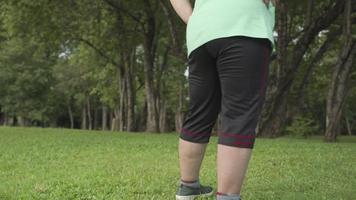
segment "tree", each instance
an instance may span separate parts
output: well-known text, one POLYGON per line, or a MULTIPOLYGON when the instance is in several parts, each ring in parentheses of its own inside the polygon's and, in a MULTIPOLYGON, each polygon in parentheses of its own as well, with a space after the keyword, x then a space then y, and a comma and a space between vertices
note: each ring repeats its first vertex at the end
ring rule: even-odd
POLYGON ((325 141, 330 142, 335 142, 337 137, 340 133, 340 122, 342 114, 342 111, 345 105, 345 102, 348 89, 347 83, 350 77, 351 69, 354 63, 354 59, 356 54, 356 40, 352 34, 352 5, 351 0, 347 0, 345 4, 344 15, 345 20, 344 25, 344 42, 343 47, 341 50, 338 62, 334 66, 330 87, 327 98, 326 115, 326 122, 325 141))

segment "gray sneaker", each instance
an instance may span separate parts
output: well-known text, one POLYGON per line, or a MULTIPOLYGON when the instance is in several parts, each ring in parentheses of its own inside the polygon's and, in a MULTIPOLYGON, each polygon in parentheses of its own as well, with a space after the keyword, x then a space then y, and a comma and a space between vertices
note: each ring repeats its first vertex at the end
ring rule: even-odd
POLYGON ((213 191, 212 187, 208 186, 204 186, 200 184, 200 187, 198 188, 191 187, 181 184, 180 185, 176 194, 176 200, 193 200, 197 197, 207 197, 212 196, 214 192, 213 191))

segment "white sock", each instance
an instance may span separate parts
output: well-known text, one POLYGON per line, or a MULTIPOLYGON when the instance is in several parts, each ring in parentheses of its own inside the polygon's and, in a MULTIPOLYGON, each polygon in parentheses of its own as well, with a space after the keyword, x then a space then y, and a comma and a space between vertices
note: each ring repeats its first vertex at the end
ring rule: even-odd
POLYGON ((240 194, 227 194, 217 193, 217 200, 240 200, 240 194))

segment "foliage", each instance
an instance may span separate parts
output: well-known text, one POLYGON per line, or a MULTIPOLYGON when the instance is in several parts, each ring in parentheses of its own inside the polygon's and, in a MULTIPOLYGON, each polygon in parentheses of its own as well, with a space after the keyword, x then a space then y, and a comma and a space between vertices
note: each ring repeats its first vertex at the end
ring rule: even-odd
MULTIPOLYGON (((169 127, 174 127, 179 101, 179 88, 183 87, 184 100, 183 107, 188 107, 187 93, 188 89, 187 79, 183 75, 186 68, 186 61, 177 55, 174 48, 168 20, 160 6, 160 0, 143 1, 137 0, 124 1, 108 0, 110 1, 94 0, 62 1, 58 0, 47 1, 43 0, 34 1, 26 0, 1 0, 0 8, 0 118, 3 112, 10 116, 24 115, 32 122, 40 121, 44 126, 58 121, 62 124, 68 124, 68 107, 72 106, 74 117, 79 121, 86 96, 90 98, 93 110, 106 106, 111 113, 117 111, 122 94, 121 87, 121 73, 126 61, 124 55, 135 49, 135 58, 131 67, 135 100, 134 110, 137 117, 145 114, 146 93, 145 86, 145 61, 144 38, 147 28, 145 10, 148 1, 157 12, 153 13, 155 25, 154 46, 156 51, 154 56, 153 79, 154 89, 161 88, 154 93, 162 97, 156 101, 166 101, 169 127), (161 68, 168 47, 167 65, 161 68)), ((289 129, 289 133, 299 135, 308 134, 310 121, 320 128, 318 134, 322 133, 325 121, 325 101, 333 66, 342 47, 341 38, 334 40, 325 54, 313 67, 302 94, 300 89, 311 63, 319 48, 327 38, 327 34, 338 29, 343 24, 341 15, 330 27, 326 27, 311 44, 303 58, 288 94, 288 110, 298 111, 290 115, 292 120, 298 112, 303 112, 310 117, 303 119, 297 117, 289 129), (296 127, 300 125, 300 130, 296 127)), ((288 0, 288 37, 290 37, 286 62, 290 62, 293 57, 292 53, 305 25, 308 1, 288 0)), ((353 103, 355 99, 355 66, 349 83, 350 93, 346 102, 344 115, 349 121, 353 132, 356 128, 355 117, 356 109, 353 103)), ((336 2, 329 0, 314 0, 314 11, 311 16, 313 20, 336 2)), ((276 59, 271 65, 271 78, 283 84, 279 78, 287 67, 276 65, 276 59)), ((175 37, 184 36, 186 26, 176 15, 175 19, 177 31, 175 37)), ((342 119, 342 128, 346 124, 342 119)), ((170 9, 172 16, 176 14, 170 9)))
POLYGON ((46 112, 44 107, 41 106, 45 104, 50 93, 50 86, 53 80, 50 66, 54 63, 53 62, 43 49, 40 48, 38 42, 34 40, 29 40, 14 38, 3 43, 3 49, 0 49, 0 90, 2 94, 0 97, 0 101, 8 112, 17 112, 18 115, 25 117, 31 118, 34 120, 42 120, 40 116, 46 112))
POLYGON ((286 133, 294 137, 298 137, 302 136, 302 137, 306 138, 318 132, 319 128, 319 127, 312 118, 306 117, 299 115, 294 118, 292 123, 291 125, 286 127, 286 133))

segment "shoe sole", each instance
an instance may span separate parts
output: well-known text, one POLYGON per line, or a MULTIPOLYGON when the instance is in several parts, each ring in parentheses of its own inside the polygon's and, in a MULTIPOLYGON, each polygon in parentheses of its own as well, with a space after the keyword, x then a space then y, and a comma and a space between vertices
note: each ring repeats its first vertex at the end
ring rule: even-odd
POLYGON ((209 197, 213 195, 214 191, 212 191, 209 193, 196 195, 184 196, 176 195, 176 200, 193 200, 198 197, 209 197))

